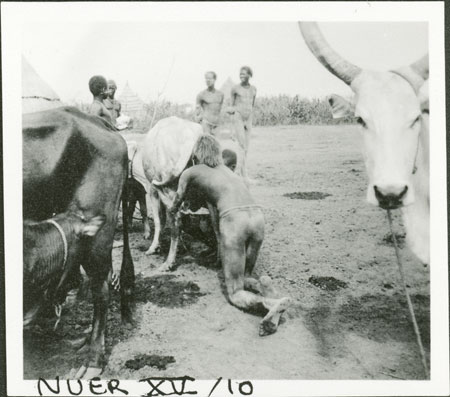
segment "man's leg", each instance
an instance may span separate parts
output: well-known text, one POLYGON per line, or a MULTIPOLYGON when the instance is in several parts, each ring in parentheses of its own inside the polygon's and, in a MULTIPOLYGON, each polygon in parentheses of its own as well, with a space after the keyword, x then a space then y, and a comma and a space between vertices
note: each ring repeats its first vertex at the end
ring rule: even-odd
POLYGON ((259 335, 264 336, 276 332, 281 314, 288 308, 291 302, 289 298, 276 299, 266 298, 244 290, 245 276, 245 263, 246 259, 245 248, 245 241, 240 234, 241 227, 236 227, 236 223, 239 223, 238 218, 234 223, 229 214, 227 221, 228 227, 223 227, 223 223, 221 223, 221 231, 220 252, 224 273, 226 286, 229 300, 235 306, 241 309, 256 309, 265 308, 269 311, 261 322, 260 326, 259 335))
POLYGON ((234 135, 238 143, 242 150, 243 154, 241 163, 240 172, 241 176, 245 179, 247 178, 246 159, 247 154, 246 143, 246 133, 244 123, 241 114, 238 112, 236 112, 233 118, 234 135))

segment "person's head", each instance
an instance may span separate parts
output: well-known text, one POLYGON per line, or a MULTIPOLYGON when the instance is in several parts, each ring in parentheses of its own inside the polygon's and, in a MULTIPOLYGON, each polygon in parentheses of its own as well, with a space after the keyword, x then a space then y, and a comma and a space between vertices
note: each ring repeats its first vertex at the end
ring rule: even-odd
POLYGON ((220 144, 216 138, 210 135, 206 134, 202 134, 198 139, 194 147, 192 155, 192 160, 194 165, 203 164, 213 168, 223 163, 221 149, 220 144))
POLYGON ((237 156, 235 151, 228 149, 224 149, 222 152, 222 156, 224 165, 234 172, 236 168, 237 162, 237 156))
POLYGON ((253 75, 252 69, 248 66, 242 66, 240 69, 240 78, 241 82, 248 82, 249 80, 253 75))
POLYGON ((107 83, 107 93, 110 98, 114 98, 114 95, 117 89, 117 86, 114 80, 108 80, 107 83))
POLYGON ((97 75, 92 77, 91 77, 89 81, 89 88, 94 97, 101 96, 104 98, 106 97, 107 83, 106 79, 102 76, 97 75))
POLYGON ((213 88, 215 84, 217 77, 216 73, 213 71, 209 71, 205 73, 205 81, 208 88, 213 88))

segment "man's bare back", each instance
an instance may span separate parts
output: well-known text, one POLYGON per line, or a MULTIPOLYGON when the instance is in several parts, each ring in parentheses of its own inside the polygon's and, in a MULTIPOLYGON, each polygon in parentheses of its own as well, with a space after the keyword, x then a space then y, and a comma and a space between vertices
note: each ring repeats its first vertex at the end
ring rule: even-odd
POLYGON ((222 165, 212 168, 200 163, 184 171, 180 179, 177 194, 173 206, 175 211, 179 207, 188 189, 197 192, 208 201, 208 203, 217 208, 219 215, 232 208, 251 205, 255 205, 255 203, 242 179, 234 173, 226 166, 222 165))

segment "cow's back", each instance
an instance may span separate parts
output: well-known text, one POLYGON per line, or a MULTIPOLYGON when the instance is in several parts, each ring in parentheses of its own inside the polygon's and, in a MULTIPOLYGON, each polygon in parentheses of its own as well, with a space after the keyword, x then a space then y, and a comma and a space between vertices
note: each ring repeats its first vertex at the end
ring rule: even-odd
POLYGON ((23 214, 26 219, 42 220, 51 217, 53 213, 64 212, 71 205, 76 205, 90 212, 103 210, 110 200, 117 201, 115 196, 120 193, 126 173, 127 157, 127 149, 124 139, 116 132, 108 130, 100 119, 84 114, 75 108, 64 107, 56 109, 23 115, 23 214))
POLYGON ((166 183, 175 179, 182 173, 189 161, 195 144, 198 138, 202 133, 202 127, 196 123, 176 117, 170 117, 161 120, 150 130, 142 143, 142 162, 146 176, 149 181, 157 181, 161 183, 166 183))

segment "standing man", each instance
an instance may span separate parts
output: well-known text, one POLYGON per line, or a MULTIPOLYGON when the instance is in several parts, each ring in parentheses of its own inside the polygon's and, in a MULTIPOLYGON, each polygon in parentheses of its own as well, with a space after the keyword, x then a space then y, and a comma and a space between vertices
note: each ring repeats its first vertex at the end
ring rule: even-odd
POLYGON ((115 93, 117 89, 117 86, 114 80, 108 80, 107 85, 107 97, 105 98, 103 102, 105 106, 108 110, 110 112, 113 123, 115 126, 117 118, 120 116, 121 106, 120 102, 114 98, 115 93))
POLYGON ((221 109, 224 98, 224 94, 220 91, 215 89, 215 84, 217 76, 215 72, 210 71, 205 73, 205 80, 207 87, 207 89, 200 92, 197 96, 196 102, 197 106, 196 111, 197 117, 203 128, 204 133, 212 135, 216 135, 219 122, 221 109))
POLYGON ((93 101, 88 111, 89 114, 97 116, 102 118, 113 126, 114 124, 110 113, 103 103, 103 102, 107 95, 107 83, 106 79, 102 76, 97 75, 92 77, 89 81, 89 89, 93 96, 93 101))
POLYGON ((244 152, 244 155, 242 167, 242 176, 248 181, 247 172, 246 161, 249 145, 250 137, 252 126, 252 114, 256 97, 256 87, 250 85, 249 81, 253 74, 252 69, 248 66, 243 66, 240 70, 240 76, 241 84, 234 86, 231 91, 231 107, 227 112, 234 115, 234 123, 235 136, 244 152))

